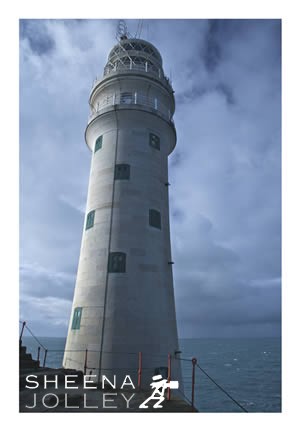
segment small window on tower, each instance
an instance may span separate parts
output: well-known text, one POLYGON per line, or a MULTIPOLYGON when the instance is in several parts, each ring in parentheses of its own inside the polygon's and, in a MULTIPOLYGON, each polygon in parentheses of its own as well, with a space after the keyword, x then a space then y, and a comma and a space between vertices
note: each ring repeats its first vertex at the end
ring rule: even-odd
POLYGON ((102 148, 102 141, 103 137, 102 135, 98 137, 95 143, 94 153, 98 151, 98 150, 102 148))
POLYGON ((160 150, 160 138, 156 135, 152 133, 150 133, 149 136, 149 142, 150 146, 158 150, 160 150))
POLYGON ((92 227, 93 227, 94 224, 95 210, 91 211, 90 211, 87 216, 86 223, 86 230, 92 227))
POLYGON ((108 272, 113 273, 125 273, 126 271, 126 254, 121 252, 114 252, 109 254, 108 267, 108 272))
POLYGON ((159 211, 152 209, 150 209, 149 212, 149 225, 156 228, 161 229, 161 215, 159 211))
POLYGON ((117 164, 115 167, 115 179, 118 180, 129 180, 130 178, 130 165, 126 164, 117 164))
POLYGON ((120 104, 129 104, 133 103, 133 98, 132 93, 128 92, 123 92, 122 94, 121 92, 120 100, 120 104))
POLYGON ((72 328, 73 330, 80 329, 80 325, 82 313, 82 307, 78 307, 74 309, 73 319, 72 324, 72 328))

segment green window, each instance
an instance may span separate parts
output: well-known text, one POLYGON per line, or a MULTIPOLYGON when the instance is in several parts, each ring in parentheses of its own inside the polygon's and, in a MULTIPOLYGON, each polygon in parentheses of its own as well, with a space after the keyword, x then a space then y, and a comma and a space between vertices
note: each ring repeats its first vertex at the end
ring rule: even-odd
POLYGON ((126 254, 121 252, 113 252, 109 254, 108 267, 108 272, 113 273, 125 273, 126 271, 126 254))
POLYGON ((150 209, 149 212, 149 225, 156 228, 161 229, 161 215, 159 211, 152 209, 150 209))
POLYGON ((160 138, 156 135, 152 133, 150 133, 149 136, 149 142, 150 146, 158 150, 160 150, 160 138))
POLYGON ((117 164, 115 167, 115 179, 122 180, 129 180, 130 178, 130 165, 126 164, 117 164))
POLYGON ((75 330, 80 329, 80 325, 82 313, 82 307, 78 307, 74 309, 73 319, 72 324, 72 329, 75 330))
POLYGON ((93 227, 94 224, 95 210, 91 211, 90 211, 87 216, 86 223, 86 230, 92 227, 93 227))
POLYGON ((98 137, 95 143, 94 153, 98 151, 98 150, 102 148, 102 143, 103 137, 102 135, 98 137))

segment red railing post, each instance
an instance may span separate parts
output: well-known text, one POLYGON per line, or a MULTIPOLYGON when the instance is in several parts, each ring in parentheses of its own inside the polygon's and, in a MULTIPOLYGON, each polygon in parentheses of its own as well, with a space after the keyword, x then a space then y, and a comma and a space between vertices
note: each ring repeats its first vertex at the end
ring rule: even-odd
MULTIPOLYGON (((168 357, 168 383, 170 383, 171 379, 171 355, 169 352, 168 357)), ((167 399, 170 400, 171 398, 171 391, 170 387, 168 387, 167 392, 167 399)))
POLYGON ((24 329, 26 324, 26 321, 22 322, 22 327, 19 340, 20 344, 22 342, 22 338, 24 329))
POLYGON ((195 387, 195 368, 197 363, 197 359, 196 358, 192 358, 192 395, 191 399, 192 403, 192 407, 194 410, 194 403, 195 387))
POLYGON ((88 349, 85 350, 85 355, 84 370, 84 375, 86 375, 87 367, 87 363, 88 349))
POLYGON ((139 352, 138 359, 138 364, 139 362, 138 369, 138 388, 140 391, 141 387, 142 370, 142 352, 139 352))

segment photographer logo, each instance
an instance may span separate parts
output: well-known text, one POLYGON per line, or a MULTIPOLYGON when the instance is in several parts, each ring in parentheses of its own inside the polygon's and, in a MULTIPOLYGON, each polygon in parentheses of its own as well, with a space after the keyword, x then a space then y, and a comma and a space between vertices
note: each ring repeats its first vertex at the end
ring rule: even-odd
POLYGON ((167 380, 162 378, 162 375, 156 375, 152 377, 153 381, 150 385, 151 388, 154 389, 153 392, 150 397, 145 400, 142 404, 140 404, 139 408, 148 408, 148 405, 146 405, 149 401, 153 400, 157 400, 157 401, 153 406, 153 408, 162 408, 162 407, 161 403, 164 401, 165 397, 164 398, 164 393, 167 388, 174 389, 178 389, 179 385, 178 381, 172 381, 168 382, 167 380))

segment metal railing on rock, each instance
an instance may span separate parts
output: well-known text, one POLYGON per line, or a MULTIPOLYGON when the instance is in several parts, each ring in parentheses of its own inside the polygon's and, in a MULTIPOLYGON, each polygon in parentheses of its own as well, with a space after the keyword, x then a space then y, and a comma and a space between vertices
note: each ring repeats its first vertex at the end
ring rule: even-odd
MULTIPOLYGON (((219 384, 199 365, 197 360, 195 357, 191 358, 182 358, 177 355, 179 354, 172 355, 168 352, 167 359, 167 381, 169 384, 172 379, 172 367, 175 361, 189 362, 191 365, 192 376, 191 377, 191 398, 189 399, 183 392, 178 389, 179 393, 181 393, 184 398, 191 406, 194 411, 197 411, 195 401, 196 369, 201 372, 220 390, 234 403, 244 412, 248 412, 242 404, 238 402, 234 397, 219 384)), ((38 361, 39 361, 41 347, 44 351, 43 368, 46 365, 47 353, 54 352, 80 352, 84 353, 83 362, 72 359, 73 362, 78 364, 78 369, 83 370, 85 376, 89 370, 89 376, 94 369, 96 371, 100 369, 89 365, 89 353, 100 353, 100 350, 90 350, 86 349, 82 350, 67 350, 47 349, 33 333, 30 329, 25 321, 20 321, 20 324, 22 324, 19 341, 22 346, 22 339, 24 332, 24 328, 28 331, 38 344, 38 361)), ((105 354, 136 355, 136 367, 131 368, 131 370, 135 371, 137 375, 137 380, 138 390, 141 390, 142 386, 143 371, 154 368, 144 367, 143 364, 143 356, 150 355, 142 352, 101 352, 105 354)), ((167 387, 167 400, 171 400, 171 387, 167 387)), ((160 357, 166 359, 166 355, 160 354, 150 354, 151 357, 160 357)), ((117 370, 118 368, 109 369, 101 368, 101 370, 117 370)))
POLYGON ((45 367, 47 356, 48 350, 40 341, 35 335, 29 327, 26 321, 20 321, 18 322, 22 325, 20 334, 19 339, 19 343, 21 347, 22 343, 22 340, 25 328, 27 330, 37 343, 38 345, 37 357, 37 361, 40 362, 40 354, 41 348, 43 349, 44 353, 43 363, 43 367, 45 367))

